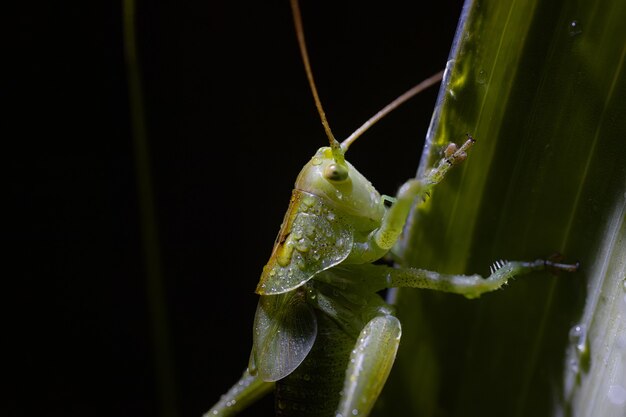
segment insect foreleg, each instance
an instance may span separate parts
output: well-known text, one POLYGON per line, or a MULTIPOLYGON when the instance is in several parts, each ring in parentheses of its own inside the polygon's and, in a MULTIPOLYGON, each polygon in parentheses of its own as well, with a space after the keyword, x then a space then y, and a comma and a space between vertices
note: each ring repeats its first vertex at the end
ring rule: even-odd
POLYGON ((408 214, 418 199, 425 200, 430 194, 432 188, 442 180, 449 169, 466 159, 468 151, 475 141, 470 137, 460 148, 453 144, 449 146, 444 157, 430 173, 423 178, 410 180, 401 186, 396 197, 395 203, 385 212, 380 227, 372 232, 365 243, 355 244, 351 256, 359 258, 360 262, 370 262, 380 258, 394 246, 404 227, 408 214))
POLYGON ((275 384, 272 382, 265 382, 260 379, 258 375, 254 376, 249 373, 246 369, 239 381, 225 394, 219 400, 203 417, 225 417, 235 415, 273 390, 275 384))

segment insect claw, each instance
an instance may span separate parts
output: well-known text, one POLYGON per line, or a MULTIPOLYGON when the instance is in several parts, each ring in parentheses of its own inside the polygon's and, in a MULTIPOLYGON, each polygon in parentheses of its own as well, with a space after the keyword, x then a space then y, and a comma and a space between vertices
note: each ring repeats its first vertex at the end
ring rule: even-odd
POLYGON ((575 272, 579 269, 580 265, 578 261, 573 264, 569 264, 561 263, 563 256, 559 254, 556 254, 545 260, 544 259, 544 263, 545 269, 554 275, 559 275, 563 272, 575 272))

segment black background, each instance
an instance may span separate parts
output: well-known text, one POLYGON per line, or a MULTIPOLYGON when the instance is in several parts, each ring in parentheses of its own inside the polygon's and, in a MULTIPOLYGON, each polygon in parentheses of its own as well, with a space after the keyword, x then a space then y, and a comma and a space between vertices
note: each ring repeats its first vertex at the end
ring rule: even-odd
MULTIPOLYGON (((9 206, 17 210, 7 217, 6 237, 5 345, 10 347, 6 377, 14 391, 27 396, 9 395, 7 415, 113 415, 146 416, 175 414, 165 406, 170 398, 178 416, 200 416, 236 381, 246 365, 251 343, 251 325, 257 298, 253 292, 289 201, 291 187, 300 168, 326 140, 314 107, 299 55, 288 0, 259 2, 205 1, 159 3, 140 1, 137 6, 137 24, 164 299, 157 300, 167 317, 160 327, 169 351, 168 395, 160 394, 146 279, 123 42, 121 2, 50 2, 40 5, 20 3, 19 10, 5 11, 11 27, 4 39, 6 57, 2 89, 8 107, 3 116, 9 206)), ((303 1, 301 6, 313 68, 325 110, 337 138, 343 138, 403 91, 444 67, 462 5, 461 0, 399 2, 303 1)), ((437 92, 435 87, 384 119, 353 146, 347 156, 384 194, 394 194, 400 184, 415 173, 437 92)), ((246 415, 271 415, 272 399, 267 399, 246 415)))

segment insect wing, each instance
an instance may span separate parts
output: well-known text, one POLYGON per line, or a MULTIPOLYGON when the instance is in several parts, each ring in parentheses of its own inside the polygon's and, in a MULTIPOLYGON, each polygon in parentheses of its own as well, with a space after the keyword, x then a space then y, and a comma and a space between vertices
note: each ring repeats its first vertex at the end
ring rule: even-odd
POLYGON ((268 264, 264 267, 262 275, 256 290, 258 294, 265 295, 280 294, 294 289, 305 283, 318 273, 340 263, 349 255, 353 241, 353 233, 334 209, 325 204, 322 199, 312 194, 294 189, 288 210, 268 264))
POLYGON ((309 353, 315 341, 317 333, 317 321, 313 310, 305 301, 302 294, 298 292, 290 292, 283 294, 260 297, 254 323, 253 359, 256 371, 261 379, 267 382, 277 381, 287 376, 299 366, 309 353))

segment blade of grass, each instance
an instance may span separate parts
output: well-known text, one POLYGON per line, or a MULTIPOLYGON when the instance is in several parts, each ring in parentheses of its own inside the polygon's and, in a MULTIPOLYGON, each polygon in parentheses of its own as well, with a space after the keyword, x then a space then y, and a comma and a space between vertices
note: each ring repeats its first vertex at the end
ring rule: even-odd
POLYGON ((134 0, 123 0, 124 38, 124 49, 128 75, 129 99, 135 156, 136 174, 141 227, 141 231, 146 279, 146 287, 154 349, 154 358, 156 373, 156 389, 160 400, 159 409, 161 416, 173 417, 177 416, 175 379, 169 340, 169 331, 163 282, 153 190, 151 175, 147 134, 140 68, 138 56, 135 17, 136 6, 134 0))
POLYGON ((398 312, 403 324, 403 339, 394 371, 380 403, 381 415, 513 416, 592 415, 584 410, 609 410, 624 413, 624 406, 618 403, 623 372, 624 338, 622 304, 624 272, 623 223, 616 223, 624 197, 626 172, 622 149, 626 135, 626 94, 626 72, 623 64, 626 41, 626 3, 606 0, 591 2, 506 0, 502 1, 468 1, 441 93, 420 171, 432 162, 445 142, 461 140, 469 131, 478 141, 465 166, 450 175, 427 204, 418 209, 398 251, 404 263, 450 273, 485 273, 495 259, 533 259, 560 252, 570 260, 581 260, 582 270, 573 275, 555 277, 543 273, 517 280, 502 292, 487 295, 477 301, 467 301, 451 295, 404 290, 398 293, 398 312), (581 358, 565 357, 580 341, 575 330, 581 323, 585 326, 588 350, 581 358), (584 360, 585 354, 591 361, 571 375, 571 360, 584 360), (614 384, 598 388, 598 381, 610 374, 614 384), (611 352, 599 347, 611 345, 611 352), (590 313, 582 313, 585 304, 590 313))

